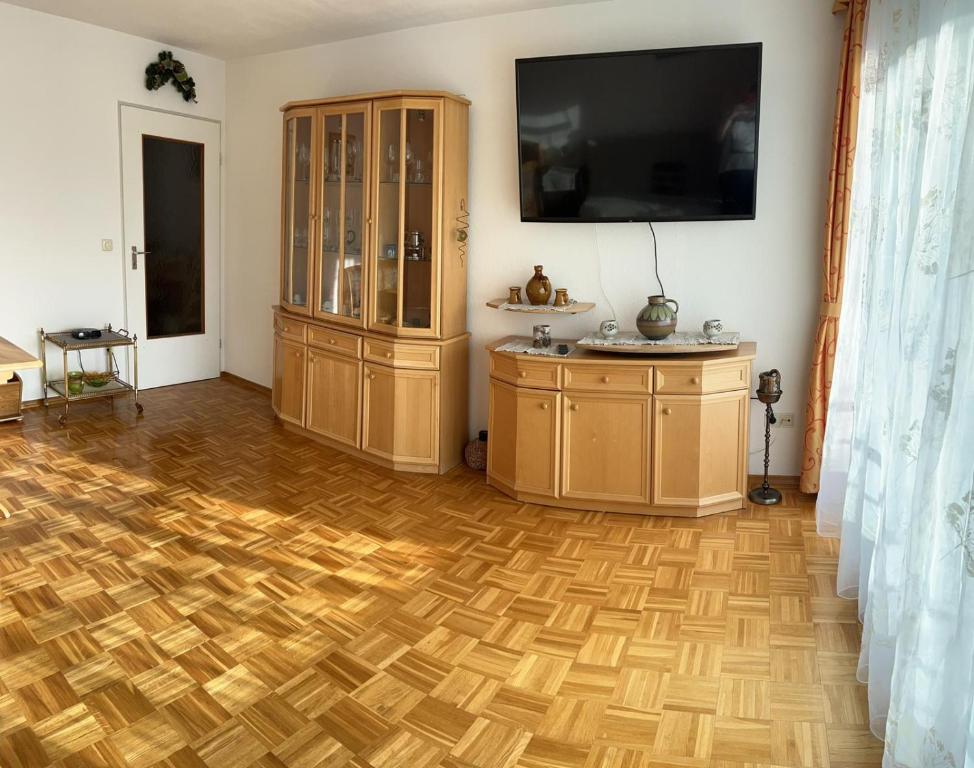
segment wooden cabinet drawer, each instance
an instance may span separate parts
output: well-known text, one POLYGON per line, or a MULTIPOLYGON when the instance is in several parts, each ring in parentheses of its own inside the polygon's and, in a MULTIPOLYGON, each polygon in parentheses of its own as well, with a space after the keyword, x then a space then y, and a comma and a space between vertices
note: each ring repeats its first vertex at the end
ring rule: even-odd
POLYGON ((576 365, 564 365, 563 386, 566 390, 649 394, 652 390, 652 367, 639 367, 576 365))
POLYGON ((313 346, 329 350, 336 353, 343 354, 359 358, 361 354, 361 339, 356 336, 316 326, 310 326, 309 330, 308 343, 313 346))
POLYGON ((397 368, 435 370, 439 369, 440 355, 440 348, 435 345, 399 343, 374 339, 365 339, 364 350, 364 356, 366 360, 382 363, 397 368))
POLYGON ((307 324, 279 315, 275 315, 275 330, 281 337, 302 342, 306 342, 307 324))
POLYGON ((515 358, 506 355, 492 354, 490 360, 490 374, 496 378, 518 386, 545 389, 560 389, 561 383, 561 366, 555 363, 527 360, 522 357, 515 358))
POLYGON ((705 394, 747 389, 749 385, 749 363, 732 361, 725 364, 712 364, 696 366, 678 366, 656 365, 655 370, 655 393, 660 394, 705 394))

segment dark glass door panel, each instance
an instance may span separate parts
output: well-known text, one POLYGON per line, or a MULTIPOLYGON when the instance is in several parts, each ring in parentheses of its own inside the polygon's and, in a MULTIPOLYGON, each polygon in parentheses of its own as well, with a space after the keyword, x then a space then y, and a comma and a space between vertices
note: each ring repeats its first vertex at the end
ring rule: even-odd
POLYGON ((142 135, 143 206, 144 210, 145 282, 147 335, 151 338, 205 333, 204 280, 204 174, 203 170, 204 146, 199 143, 142 135))

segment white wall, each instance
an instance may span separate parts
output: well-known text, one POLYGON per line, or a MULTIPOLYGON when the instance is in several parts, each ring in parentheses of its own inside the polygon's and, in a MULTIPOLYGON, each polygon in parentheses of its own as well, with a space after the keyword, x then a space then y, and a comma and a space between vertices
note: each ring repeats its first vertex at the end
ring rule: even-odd
MULTIPOLYGON (((79 326, 122 325, 124 321, 122 224, 119 171, 118 106, 119 100, 221 120, 225 119, 225 63, 207 56, 174 50, 198 83, 199 104, 186 103, 171 85, 151 93, 144 88, 144 67, 167 45, 62 18, 0 3, 0 69, 4 74, 5 97, 0 115, 0 334, 33 353, 38 350, 38 329, 56 330, 79 326), (101 251, 101 238, 114 240, 114 252, 101 251)), ((38 371, 25 372, 25 400, 41 397, 38 371)))

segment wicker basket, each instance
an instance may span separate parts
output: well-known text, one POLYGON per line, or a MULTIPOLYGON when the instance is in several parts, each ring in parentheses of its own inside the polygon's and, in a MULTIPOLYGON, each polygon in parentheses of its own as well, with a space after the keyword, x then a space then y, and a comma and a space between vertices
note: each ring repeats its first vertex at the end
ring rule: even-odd
POLYGON ((8 382, 0 383, 0 421, 12 419, 20 418, 21 414, 21 403, 22 383, 20 378, 15 372, 8 382))

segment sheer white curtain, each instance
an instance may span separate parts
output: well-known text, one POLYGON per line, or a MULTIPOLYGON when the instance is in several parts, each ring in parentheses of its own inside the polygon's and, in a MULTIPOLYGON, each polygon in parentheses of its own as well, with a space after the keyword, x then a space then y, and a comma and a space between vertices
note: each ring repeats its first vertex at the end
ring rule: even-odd
POLYGON ((884 766, 974 767, 974 389, 974 0, 871 0, 866 33, 846 285, 824 451, 817 524, 824 535, 841 535, 838 589, 843 596, 858 597, 863 630, 859 677, 868 682, 871 727, 886 740, 884 766))

